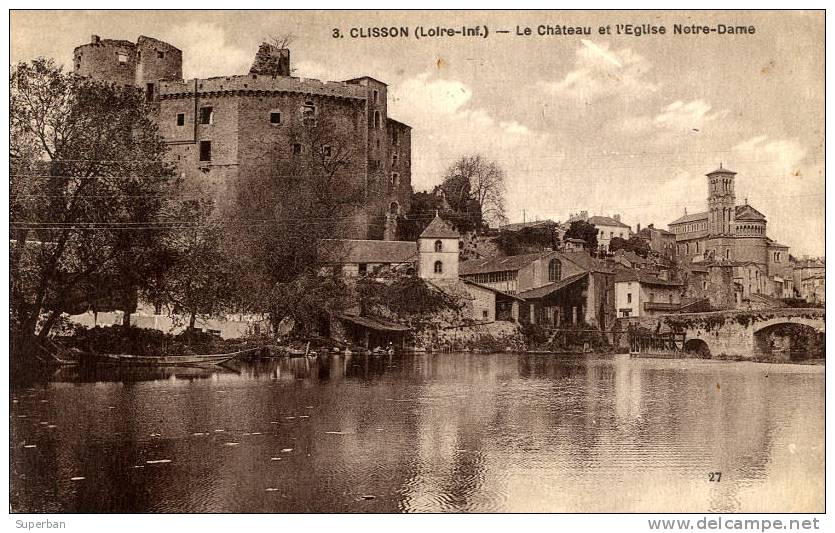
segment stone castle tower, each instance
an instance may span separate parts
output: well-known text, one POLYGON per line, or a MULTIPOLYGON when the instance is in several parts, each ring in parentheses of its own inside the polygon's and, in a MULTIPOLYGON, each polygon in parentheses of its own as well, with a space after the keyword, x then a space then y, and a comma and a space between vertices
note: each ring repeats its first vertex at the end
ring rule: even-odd
POLYGON ((93 35, 89 43, 76 47, 73 54, 73 69, 75 74, 96 80, 111 82, 127 86, 135 86, 144 90, 149 101, 153 101, 158 93, 160 80, 176 80, 182 78, 182 52, 177 48, 165 42, 146 36, 140 36, 136 43, 124 40, 102 39, 97 35, 93 35))
POLYGON ((734 182, 736 172, 722 168, 721 162, 719 169, 707 174, 709 190, 708 202, 708 231, 710 236, 728 236, 734 234, 735 203, 734 182))

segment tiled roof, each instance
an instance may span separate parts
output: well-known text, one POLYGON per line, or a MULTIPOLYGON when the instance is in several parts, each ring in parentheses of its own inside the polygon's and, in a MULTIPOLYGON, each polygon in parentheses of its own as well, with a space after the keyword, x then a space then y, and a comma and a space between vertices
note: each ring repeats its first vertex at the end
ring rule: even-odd
POLYGON ((574 283, 588 276, 588 272, 582 272, 553 283, 544 286, 519 293, 519 297, 526 299, 537 299, 545 297, 574 283))
POLYGON ((363 317, 344 314, 337 315, 341 319, 372 330, 379 331, 389 331, 404 332, 412 330, 407 326, 402 325, 381 318, 363 317))
POLYGON ((641 272, 633 270, 622 270, 615 275, 615 282, 624 282, 637 281, 642 284, 646 285, 665 286, 673 287, 682 285, 682 282, 669 281, 641 272))
POLYGON ((460 278, 461 282, 481 288, 495 293, 510 298, 518 300, 522 300, 522 298, 516 295, 510 294, 492 287, 469 280, 464 278, 460 278))
POLYGON ((419 238, 459 238, 459 233, 453 229, 437 214, 435 217, 421 234, 419 238))
POLYGON ((512 223, 501 226, 498 230, 505 231, 519 231, 523 229, 529 228, 533 228, 546 227, 550 225, 557 225, 557 223, 552 220, 548 219, 549 220, 526 222, 512 223))
POLYGON ((584 251, 579 251, 575 252, 564 252, 560 255, 582 268, 589 271, 608 273, 613 273, 614 269, 605 261, 594 258, 584 251))
POLYGON ((678 224, 683 223, 687 223, 697 221, 708 220, 708 212, 697 212, 699 213, 686 214, 670 223, 668 225, 678 224))
POLYGON ((532 253, 513 256, 499 257, 492 257, 481 259, 464 261, 459 263, 459 275, 466 275, 506 271, 517 271, 544 255, 540 253, 532 253))
POLYGON ((347 239, 322 239, 319 243, 317 251, 320 262, 325 263, 403 263, 413 261, 417 255, 417 243, 409 241, 355 240, 347 239))
POLYGON ((588 218, 587 222, 596 226, 611 226, 628 228, 632 228, 622 222, 610 217, 604 216, 593 216, 588 218))

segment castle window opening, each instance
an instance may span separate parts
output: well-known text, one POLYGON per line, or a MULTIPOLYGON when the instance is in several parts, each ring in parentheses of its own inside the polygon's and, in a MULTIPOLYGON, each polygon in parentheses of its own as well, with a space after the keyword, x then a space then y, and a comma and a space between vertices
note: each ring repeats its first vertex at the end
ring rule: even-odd
POLYGON ((393 154, 392 159, 392 166, 396 166, 398 161, 398 156, 397 154, 393 154))
POLYGON ((117 60, 120 64, 124 64, 127 63, 128 59, 128 55, 122 52, 117 52, 116 54, 117 58, 117 60))
POLYGON ((442 252, 442 241, 440 240, 436 240, 434 244, 434 251, 437 252, 442 252))
POLYGON ((396 202, 391 202, 389 209, 390 214, 399 214, 399 204, 396 202))
POLYGON ((150 101, 149 102, 154 100, 154 94, 155 88, 154 83, 147 83, 146 86, 146 101, 150 101))
POLYGON ((200 124, 205 125, 209 125, 213 124, 213 107, 209 106, 200 108, 200 124))
POLYGON ((373 102, 376 104, 378 101, 378 92, 377 90, 373 90, 372 93, 373 98, 373 102))
POLYGON ((359 263, 358 266, 358 275, 363 276, 367 275, 367 264, 365 263, 359 263))
POLYGON ((381 116, 379 111, 375 111, 374 114, 374 128, 379 130, 381 125, 381 116))
POLYGON ((166 54, 162 51, 157 51, 157 55, 158 59, 164 59, 165 55, 166 54))
POLYGON ((391 174, 390 183, 390 185, 394 188, 400 187, 399 186, 399 173, 395 172, 391 174))
POLYGON ((325 145, 322 150, 324 158, 325 157, 331 157, 332 155, 332 147, 329 145, 325 145))
POLYGON ((275 125, 277 125, 281 123, 281 113, 277 111, 274 111, 270 112, 270 124, 275 125))
POLYGON ((211 140, 205 140, 200 142, 199 147, 199 161, 203 162, 207 162, 211 161, 211 140))
POLYGON ((315 104, 311 101, 307 101, 301 106, 301 111, 303 123, 307 125, 311 125, 315 122, 316 112, 316 108, 315 104))
POLYGON ((301 144, 297 143, 294 143, 292 149, 293 149, 293 153, 294 155, 298 155, 301 154, 302 150, 301 148, 301 144))
POLYGON ((176 120, 177 126, 184 126, 185 122, 185 114, 183 113, 178 113, 176 116, 176 120))
POLYGON ((443 273, 443 266, 442 261, 436 261, 434 264, 434 273, 439 274, 443 273))

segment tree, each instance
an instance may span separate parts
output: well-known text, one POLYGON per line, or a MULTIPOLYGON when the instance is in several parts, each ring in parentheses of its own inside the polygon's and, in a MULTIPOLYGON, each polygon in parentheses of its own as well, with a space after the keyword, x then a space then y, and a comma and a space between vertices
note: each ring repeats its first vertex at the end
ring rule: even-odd
POLYGON ((455 162, 446 170, 441 186, 452 209, 460 218, 468 220, 474 229, 478 229, 485 223, 497 225, 505 222, 505 172, 497 163, 488 160, 479 153, 462 157, 455 162))
POLYGON ((398 219, 397 228, 397 239, 403 241, 416 241, 419 236, 434 217, 436 212, 444 213, 445 218, 451 218, 447 212, 442 200, 437 196, 431 193, 425 192, 412 192, 409 211, 398 219))
POLYGON ((317 244, 320 239, 342 236, 362 220, 365 208, 365 183, 356 178, 359 144, 350 119, 334 117, 322 118, 313 109, 308 115, 305 111, 297 122, 288 124, 286 142, 292 151, 291 158, 276 162, 268 155, 264 156, 264 171, 253 173, 244 185, 234 189, 231 209, 224 209, 224 218, 230 221, 226 248, 237 263, 235 268, 240 285, 239 294, 250 299, 241 302, 242 307, 262 312, 272 305, 268 297, 275 285, 291 283, 300 276, 307 275, 317 262, 317 244))
POLYGON ((169 263, 162 276, 151 280, 145 294, 148 301, 171 306, 176 312, 186 314, 189 318, 188 329, 194 329, 197 316, 209 316, 234 307, 236 303, 234 264, 224 249, 225 228, 214 209, 213 199, 208 192, 198 187, 188 195, 180 191, 174 196, 180 200, 174 203, 169 214, 175 220, 189 220, 188 225, 166 235, 164 258, 169 263))
POLYGON ((535 227, 527 227, 517 231, 512 231, 502 230, 494 240, 499 250, 505 255, 515 255, 538 252, 549 248, 556 249, 557 242, 556 233, 556 223, 552 222, 546 222, 539 226, 535 227))
POLYGON ((597 239, 598 231, 594 225, 586 221, 578 220, 571 223, 569 228, 564 235, 563 239, 566 240, 572 238, 584 240, 587 244, 589 250, 596 250, 598 245, 597 239))
POLYGON ((614 237, 610 240, 609 247, 609 252, 613 252, 620 250, 630 251, 644 258, 650 253, 650 247, 648 242, 644 239, 636 235, 632 235, 629 239, 624 239, 620 237, 614 237))
MULTIPOLYGON (((154 259, 158 252, 159 236, 168 228, 157 220, 175 171, 164 160, 165 146, 145 108, 144 97, 139 89, 98 83, 68 75, 51 60, 41 59, 13 66, 10 78, 10 232, 11 322, 13 338, 25 351, 37 337, 47 337, 63 311, 79 306, 78 299, 92 296, 81 289, 100 286, 104 279, 119 281, 111 289, 126 295, 134 294, 160 265, 154 259)), ((127 302, 136 298, 117 298, 127 302)))

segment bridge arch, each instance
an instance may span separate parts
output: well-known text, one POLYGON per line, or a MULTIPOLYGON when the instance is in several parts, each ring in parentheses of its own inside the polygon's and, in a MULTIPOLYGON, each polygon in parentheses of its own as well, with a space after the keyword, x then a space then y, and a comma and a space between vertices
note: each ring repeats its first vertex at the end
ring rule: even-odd
POLYGON ((776 325, 785 324, 796 324, 805 325, 814 329, 819 332, 823 333, 825 329, 825 321, 821 318, 794 317, 790 316, 780 316, 757 322, 753 326, 753 333, 757 333, 762 330, 776 325))
POLYGON ((705 340, 698 338, 691 338, 686 340, 683 347, 684 351, 694 354, 697 357, 707 359, 712 357, 711 351, 709 345, 705 340))
POLYGON ((774 321, 770 324, 755 329, 753 334, 754 346, 758 356, 778 360, 792 360, 823 359, 825 355, 825 335, 822 327, 808 321, 784 321, 774 321))

